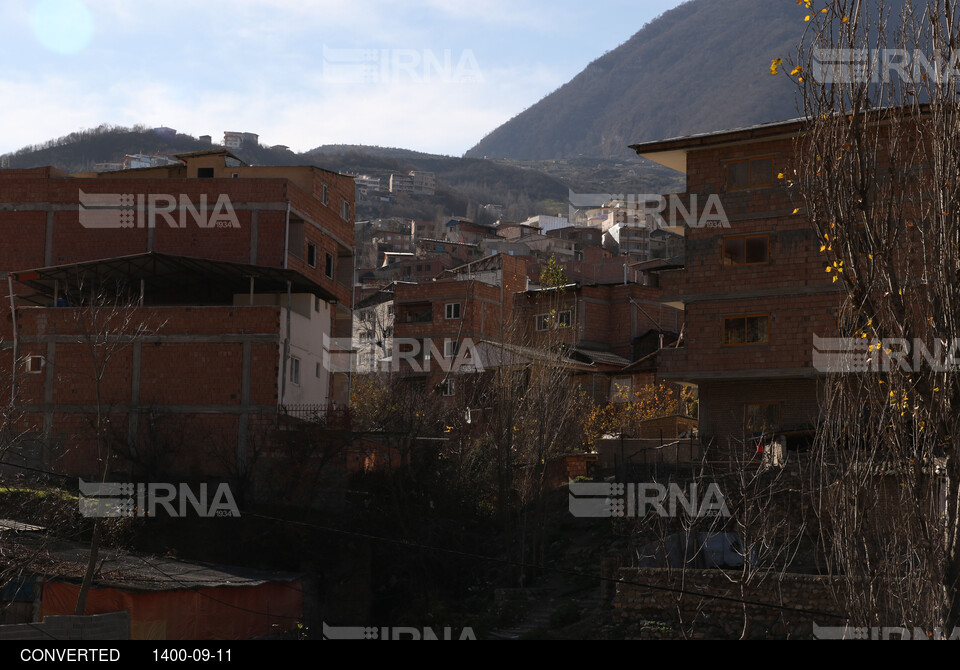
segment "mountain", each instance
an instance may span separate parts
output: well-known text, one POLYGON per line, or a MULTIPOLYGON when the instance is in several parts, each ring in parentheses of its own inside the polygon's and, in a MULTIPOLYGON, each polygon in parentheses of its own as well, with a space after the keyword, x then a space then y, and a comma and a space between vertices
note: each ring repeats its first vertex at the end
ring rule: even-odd
MULTIPOLYGON (((441 156, 401 149, 352 145, 325 145, 306 152, 303 156, 319 167, 338 171, 379 177, 385 185, 392 173, 405 173, 416 170, 436 173, 438 186, 435 198, 414 197, 410 198, 398 197, 395 206, 375 211, 358 210, 358 215, 363 214, 371 217, 400 216, 411 218, 432 218, 437 204, 442 205, 446 214, 458 214, 482 220, 486 217, 479 207, 486 204, 499 204, 504 206, 503 216, 512 220, 522 220, 531 215, 566 207, 571 186, 565 181, 528 166, 521 167, 482 159, 441 156)), ((492 221, 493 214, 486 216, 492 221)))
POLYGON ((693 0, 669 11, 647 24, 627 42, 588 65, 580 75, 492 132, 467 152, 466 156, 530 160, 582 156, 624 158, 629 144, 798 117, 794 88, 786 77, 769 75, 771 60, 794 56, 805 26, 804 17, 810 10, 792 0, 693 0))
MULTIPOLYGON (((8 167, 18 169, 50 165, 69 173, 93 171, 96 163, 121 161, 126 154, 172 155, 210 149, 216 147, 189 135, 173 132, 161 132, 141 126, 130 128, 104 124, 95 128, 81 130, 39 145, 31 145, 2 156, 4 164, 8 167)), ((280 165, 303 164, 309 162, 291 151, 258 146, 247 145, 232 152, 252 165, 280 165)))

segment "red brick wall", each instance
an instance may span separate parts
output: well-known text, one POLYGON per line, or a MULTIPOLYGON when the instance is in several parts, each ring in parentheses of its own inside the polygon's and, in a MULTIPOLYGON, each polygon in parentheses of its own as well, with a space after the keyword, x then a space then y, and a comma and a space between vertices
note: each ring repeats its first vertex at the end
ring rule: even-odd
POLYGON ((517 299, 524 301, 518 310, 527 334, 527 341, 535 343, 560 338, 566 342, 576 343, 595 349, 609 350, 629 360, 633 359, 633 339, 652 330, 678 331, 683 318, 672 308, 660 305, 660 289, 631 283, 587 286, 565 291, 558 297, 550 292, 517 295, 517 299), (572 310, 573 327, 545 333, 536 331, 536 316, 553 310, 572 310), (631 300, 636 300, 644 307, 641 311, 631 300))
POLYGON ((153 194, 186 195, 196 207, 204 193, 211 208, 221 194, 228 196, 237 214, 241 228, 199 228, 188 215, 186 228, 172 228, 159 216, 153 231, 153 251, 241 263, 250 263, 253 209, 269 205, 257 213, 256 264, 282 267, 285 244, 286 203, 321 226, 304 225, 304 237, 318 245, 318 264, 312 269, 303 258, 289 257, 289 265, 334 293, 343 304, 351 304, 352 288, 324 275, 324 252, 330 253, 341 262, 352 264, 354 188, 351 178, 316 170, 315 183, 328 183, 328 206, 287 179, 277 178, 209 179, 107 177, 91 178, 47 177, 45 170, 2 170, 4 185, 0 192, 0 236, 16 243, 0 245, 0 271, 30 269, 45 266, 46 211, 29 210, 53 208, 53 241, 50 256, 52 266, 112 257, 144 253, 150 250, 147 228, 87 229, 79 224, 79 192, 98 194, 153 194), (341 199, 350 203, 350 220, 343 220, 340 209, 341 199))
POLYGON ((744 405, 750 402, 782 402, 782 426, 815 423, 817 403, 815 372, 812 367, 813 336, 836 337, 837 311, 843 299, 826 271, 818 238, 792 199, 779 173, 790 175, 795 140, 788 138, 740 145, 691 150, 687 157, 687 195, 696 194, 701 211, 712 194, 718 194, 730 227, 693 227, 686 230, 686 268, 661 274, 664 299, 681 299, 685 305, 684 347, 660 352, 660 373, 668 378, 695 381, 700 387, 701 435, 725 441, 743 439, 744 405), (772 156, 772 185, 742 190, 727 190, 726 169, 731 160, 772 156), (768 235, 768 263, 724 268, 722 257, 723 240, 735 235, 768 235), (723 317, 769 314, 769 341, 764 343, 723 346, 723 317))
MULTIPOLYGON (((131 417, 127 408, 138 408, 137 434, 142 448, 148 449, 160 433, 189 447, 171 460, 171 466, 195 474, 215 475, 230 463, 210 457, 211 447, 232 455, 236 450, 238 421, 245 409, 252 413, 275 409, 278 395, 280 307, 145 308, 133 310, 131 322, 144 325, 146 333, 140 336, 139 399, 134 403, 133 390, 134 345, 128 344, 117 348, 106 363, 100 386, 101 407, 109 414, 113 438, 126 444, 131 417), (249 406, 242 407, 242 342, 190 342, 188 336, 249 338, 251 342, 249 406), (169 406, 178 406, 182 411, 170 412, 169 406)), ((96 471, 96 444, 93 423, 97 400, 94 365, 87 343, 75 341, 85 332, 132 333, 134 329, 121 327, 117 318, 109 326, 84 328, 75 321, 76 309, 21 308, 17 311, 21 362, 18 368, 18 404, 25 413, 24 427, 41 433, 45 410, 52 421, 51 440, 60 446, 49 465, 60 472, 91 475, 96 471), (27 373, 22 362, 27 355, 45 356, 47 363, 39 374, 27 373), (45 405, 47 378, 52 373, 52 405, 45 405), (53 360, 46 359, 53 342, 53 360)), ((12 341, 11 320, 0 318, 0 338, 5 344, 12 341)), ((12 363, 12 349, 0 349, 0 367, 9 371, 12 363)))
POLYGON ((716 381, 702 383, 699 387, 699 428, 702 442, 706 445, 712 441, 722 455, 728 448, 749 450, 754 448, 752 440, 744 433, 745 406, 750 403, 780 403, 780 432, 793 431, 816 424, 819 412, 818 401, 818 383, 814 380, 758 380, 754 381, 716 381))

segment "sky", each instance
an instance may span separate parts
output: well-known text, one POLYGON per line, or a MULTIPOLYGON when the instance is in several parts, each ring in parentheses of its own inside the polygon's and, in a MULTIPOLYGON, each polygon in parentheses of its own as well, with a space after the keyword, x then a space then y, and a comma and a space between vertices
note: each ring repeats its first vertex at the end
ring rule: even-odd
POLYGON ((256 0, 2 0, 0 16, 0 154, 103 124, 165 126, 193 136, 210 135, 219 143, 225 131, 256 132, 264 145, 284 144, 299 152, 324 144, 362 144, 398 147, 459 157, 483 137, 572 78, 596 58, 617 47, 657 16, 683 2, 670 0, 256 0))

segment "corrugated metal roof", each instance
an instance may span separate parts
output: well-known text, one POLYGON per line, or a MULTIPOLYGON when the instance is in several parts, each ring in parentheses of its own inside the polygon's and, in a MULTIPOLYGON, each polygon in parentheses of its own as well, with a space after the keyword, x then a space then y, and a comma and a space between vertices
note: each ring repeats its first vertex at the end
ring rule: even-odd
MULTIPOLYGON (((194 561, 185 561, 170 557, 130 552, 111 548, 101 548, 98 562, 100 566, 95 581, 96 585, 136 591, 156 591, 229 586, 248 587, 273 582, 291 581, 301 578, 299 573, 268 571, 194 561)), ((13 542, 6 542, 5 552, 14 552, 14 559, 24 558, 24 568, 27 572, 68 581, 81 581, 91 552, 89 546, 81 543, 35 535, 21 535, 13 542)))
POLYGON ((32 532, 44 530, 44 527, 8 519, 0 519, 0 533, 7 532, 32 532))
POLYGON ((48 304, 58 287, 62 294, 64 288, 82 280, 86 272, 99 281, 110 280, 145 281, 148 289, 190 288, 200 282, 219 282, 232 285, 236 293, 245 293, 249 288, 249 279, 253 278, 259 291, 286 291, 286 281, 290 282, 294 293, 312 293, 328 301, 337 299, 334 295, 315 282, 295 270, 150 252, 141 254, 12 272, 14 280, 29 286, 43 296, 44 300, 32 300, 37 304, 48 304))

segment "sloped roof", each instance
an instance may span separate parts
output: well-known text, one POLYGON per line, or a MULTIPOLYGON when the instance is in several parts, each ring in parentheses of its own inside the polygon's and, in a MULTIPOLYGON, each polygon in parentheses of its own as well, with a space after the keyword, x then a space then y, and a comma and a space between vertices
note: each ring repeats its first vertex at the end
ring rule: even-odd
POLYGON ((589 363, 615 366, 620 367, 624 367, 630 364, 630 360, 611 352, 600 351, 576 347, 569 350, 571 355, 585 358, 589 363))
MULTIPOLYGON (((99 586, 120 588, 135 591, 157 591, 221 587, 250 587, 272 582, 299 580, 301 575, 296 573, 268 571, 194 561, 184 561, 174 558, 101 547, 99 558, 100 567, 94 582, 99 586)), ((5 552, 11 552, 13 560, 26 560, 25 569, 30 572, 68 581, 81 581, 91 552, 88 545, 52 537, 45 537, 34 533, 28 536, 21 534, 13 541, 2 540, 5 552)))

